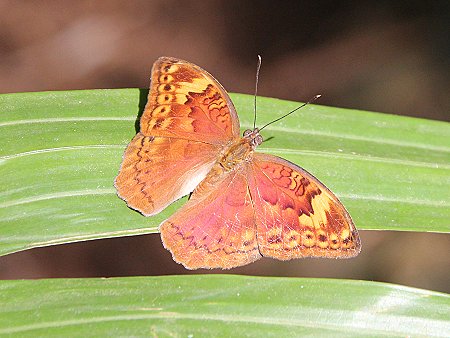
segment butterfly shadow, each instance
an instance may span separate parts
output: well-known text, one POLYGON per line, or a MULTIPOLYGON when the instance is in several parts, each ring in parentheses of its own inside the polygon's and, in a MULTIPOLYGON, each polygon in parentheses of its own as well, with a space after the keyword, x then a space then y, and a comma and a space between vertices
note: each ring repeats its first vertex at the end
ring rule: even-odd
POLYGON ((140 120, 143 113, 148 99, 149 89, 144 89, 140 88, 139 91, 139 97, 138 110, 138 114, 135 121, 135 128, 137 134, 140 130, 140 120))

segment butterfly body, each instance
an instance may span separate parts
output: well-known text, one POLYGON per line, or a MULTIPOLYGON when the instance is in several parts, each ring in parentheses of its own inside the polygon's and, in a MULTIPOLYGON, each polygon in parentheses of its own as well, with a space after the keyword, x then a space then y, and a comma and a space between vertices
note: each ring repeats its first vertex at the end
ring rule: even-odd
POLYGON ((126 150, 120 172, 115 181, 119 196, 125 200, 129 206, 147 215, 155 214, 180 197, 192 192, 190 199, 186 204, 160 225, 161 238, 165 247, 171 251, 174 259, 189 269, 204 268, 230 268, 250 263, 264 256, 285 260, 302 257, 321 257, 344 258, 356 256, 360 250, 359 236, 350 216, 336 196, 313 176, 294 164, 275 156, 258 153, 256 149, 263 141, 258 128, 245 131, 243 137, 239 137, 239 121, 232 103, 225 90, 210 74, 193 64, 177 59, 162 57, 153 66, 149 99, 141 120, 141 129, 126 150))
MULTIPOLYGON (((224 153, 220 158, 219 162, 222 167, 228 170, 232 170, 236 166, 242 163, 251 161, 253 153, 258 144, 256 143, 255 138, 260 137, 258 132, 253 132, 250 134, 246 135, 238 140, 227 148, 224 153)), ((261 140, 262 143, 262 137, 261 140)))

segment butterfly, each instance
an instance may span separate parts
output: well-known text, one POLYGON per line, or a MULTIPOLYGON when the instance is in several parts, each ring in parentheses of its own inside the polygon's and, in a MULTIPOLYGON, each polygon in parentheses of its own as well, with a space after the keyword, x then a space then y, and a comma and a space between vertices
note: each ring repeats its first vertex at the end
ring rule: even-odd
POLYGON ((140 120, 140 130, 127 147, 115 185, 119 197, 126 201, 127 205, 147 216, 155 215, 180 198, 192 192, 189 201, 159 226, 163 244, 172 254, 174 260, 189 269, 208 268, 218 268, 227 269, 248 264, 264 256, 284 260, 306 257, 346 258, 355 256, 360 252, 361 246, 359 235, 349 214, 337 197, 320 181, 300 167, 282 158, 254 151, 264 141, 257 128, 246 130, 241 138, 239 119, 230 97, 218 81, 206 71, 191 63, 170 57, 161 57, 153 65, 148 101, 140 120))

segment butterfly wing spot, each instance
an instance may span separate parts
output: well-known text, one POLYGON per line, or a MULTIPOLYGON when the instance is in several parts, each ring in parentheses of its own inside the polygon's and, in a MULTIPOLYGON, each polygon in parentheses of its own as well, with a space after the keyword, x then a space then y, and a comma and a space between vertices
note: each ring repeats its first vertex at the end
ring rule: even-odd
POLYGON ((159 82, 162 83, 169 83, 174 81, 174 77, 170 75, 166 74, 159 76, 159 82))
POLYGON ((295 230, 289 230, 285 235, 285 236, 287 239, 285 246, 288 250, 292 250, 298 248, 301 244, 301 237, 299 232, 295 230))
POLYGON ((257 248, 256 238, 256 234, 254 230, 255 229, 248 229, 244 232, 243 237, 242 245, 243 249, 247 250, 247 247, 250 247, 257 248))
POLYGON ((324 249, 328 247, 329 245, 327 236, 324 230, 320 230, 318 231, 317 232, 317 237, 318 241, 317 244, 320 248, 324 249))
MULTIPOLYGON (((161 68, 161 72, 165 73, 170 74, 174 73, 179 70, 179 67, 177 65, 173 64, 163 64, 161 68)), ((175 59, 174 61, 176 61, 175 59)))
POLYGON ((354 238, 353 240, 353 236, 350 235, 350 231, 348 229, 344 229, 341 233, 340 235, 341 241, 341 247, 345 249, 346 249, 350 248, 353 244, 354 238))
POLYGON ((265 235, 265 242, 267 243, 267 247, 271 250, 277 250, 281 248, 282 246, 283 239, 282 234, 282 232, 280 228, 272 227, 265 235))
POLYGON ((153 128, 160 129, 165 129, 172 124, 172 120, 168 118, 157 118, 154 122, 153 128))
POLYGON ((349 237, 349 233, 350 235, 349 229, 343 229, 340 235, 342 240, 350 238, 349 237))
POLYGON ((245 240, 244 239, 243 244, 244 247, 255 246, 255 241, 253 240, 245 240))
POLYGON ((308 248, 312 247, 314 246, 316 241, 315 238, 315 234, 314 232, 310 230, 307 230, 303 232, 302 237, 302 245, 308 248))
MULTIPOLYGON (((158 106, 152 111, 151 116, 153 116, 156 118, 165 118, 169 116, 170 110, 170 106, 166 105, 161 105, 159 106, 158 106)), ((151 130, 151 126, 150 123, 152 122, 149 122, 149 124, 148 129, 151 130)))
POLYGON ((335 250, 339 248, 340 246, 340 245, 337 234, 333 233, 331 234, 330 235, 330 247, 335 250))
POLYGON ((167 94, 161 94, 157 96, 157 103, 161 105, 166 104, 167 104, 173 101, 174 97, 174 95, 165 93, 167 94))
POLYGON ((271 244, 277 244, 282 242, 282 238, 281 235, 276 235, 269 237, 267 240, 268 243, 271 244))
POLYGON ((326 242, 327 240, 327 236, 323 233, 325 232, 321 231, 319 232, 318 233, 318 237, 317 235, 319 242, 326 242))
POLYGON ((167 83, 165 84, 163 84, 159 85, 158 90, 159 94, 160 93, 174 92, 176 88, 174 85, 167 83))

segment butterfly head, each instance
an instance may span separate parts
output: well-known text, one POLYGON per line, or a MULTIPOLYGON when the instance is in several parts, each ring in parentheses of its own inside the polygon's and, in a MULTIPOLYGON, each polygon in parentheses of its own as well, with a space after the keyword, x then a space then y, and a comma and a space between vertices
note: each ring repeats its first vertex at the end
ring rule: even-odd
POLYGON ((257 146, 259 146, 263 141, 263 140, 262 136, 261 136, 258 128, 254 128, 253 130, 249 129, 245 130, 243 134, 243 137, 248 140, 254 150, 257 146))

